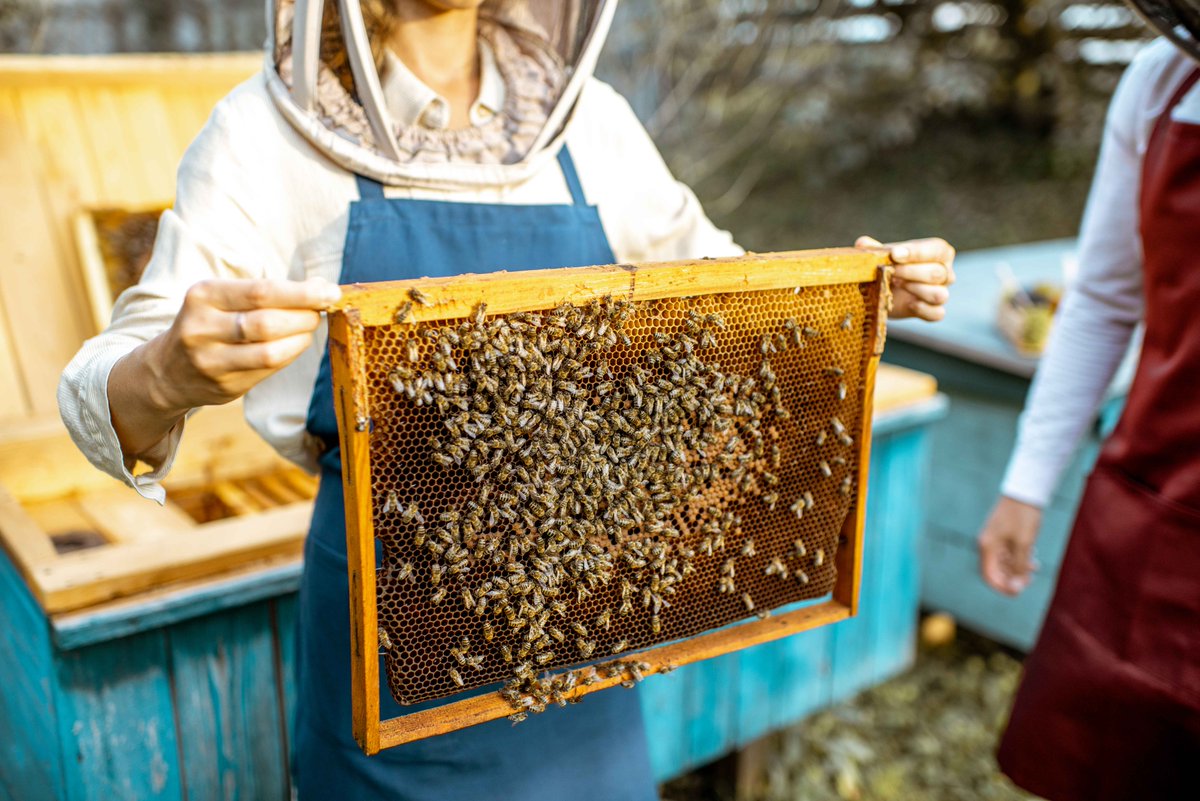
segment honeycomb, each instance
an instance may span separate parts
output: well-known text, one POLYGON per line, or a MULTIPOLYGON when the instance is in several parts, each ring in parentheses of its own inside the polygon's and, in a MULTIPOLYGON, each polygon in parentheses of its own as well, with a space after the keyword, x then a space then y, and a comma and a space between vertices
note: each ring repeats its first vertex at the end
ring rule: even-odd
POLYGON ((551 671, 604 660, 701 633, 832 592, 840 533, 856 496, 864 381, 875 335, 877 284, 866 282, 638 301, 605 301, 505 316, 489 316, 483 304, 469 317, 414 323, 404 303, 394 323, 363 330, 373 529, 383 551, 377 570, 377 610, 388 685, 396 702, 409 705, 503 682, 515 710, 546 705, 518 700, 551 671))

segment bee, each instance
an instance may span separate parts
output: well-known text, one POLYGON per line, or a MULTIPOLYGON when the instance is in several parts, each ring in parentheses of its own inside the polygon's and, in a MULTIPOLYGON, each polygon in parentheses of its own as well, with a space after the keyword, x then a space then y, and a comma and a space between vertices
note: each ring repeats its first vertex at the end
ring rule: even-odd
POLYGON ((741 551, 741 555, 749 557, 755 556, 756 552, 753 538, 748 538, 744 543, 741 551))
POLYGON ((391 651, 393 648, 393 644, 387 631, 382 627, 378 629, 379 647, 386 651, 391 651))
POLYGON ((799 539, 794 541, 793 547, 796 556, 803 557, 807 554, 807 550, 803 541, 799 539))
POLYGON ((446 571, 446 566, 439 564, 433 564, 431 567, 431 584, 435 586, 439 585, 442 578, 446 571))
POLYGON ((827 433, 825 430, 821 430, 818 434, 816 438, 816 444, 819 448, 824 445, 827 439, 827 433))
POLYGON ((469 588, 463 588, 462 595, 464 606, 468 611, 473 610, 476 602, 473 594, 469 588))
POLYGON ((476 309, 474 317, 475 324, 478 326, 482 326, 484 324, 487 305, 485 302, 480 302, 476 309))
POLYGON ((652 634, 657 635, 661 633, 661 618, 657 615, 652 615, 650 622, 650 627, 652 634))
POLYGON ((430 599, 433 604, 438 605, 444 600, 448 593, 447 589, 445 587, 441 587, 433 593, 430 599))
POLYGON ((527 720, 527 712, 521 711, 508 716, 508 720, 510 720, 514 726, 527 720))
POLYGON ((426 307, 434 305, 431 299, 418 289, 414 287, 409 290, 408 294, 411 301, 426 307))
POLYGON ((771 617, 771 611, 768 609, 761 609, 761 608, 755 611, 756 617, 760 620, 765 620, 771 617))
POLYGON ((448 674, 451 679, 457 686, 462 687, 466 685, 459 671, 455 668, 451 667, 448 672, 448 674))
POLYGON ((753 600, 749 593, 743 593, 742 599, 748 612, 753 612, 755 609, 755 605, 753 600))
POLYGON ((844 376, 844 372, 843 368, 835 365, 830 367, 825 370, 826 375, 839 378, 844 376))
POLYGON ((554 659, 555 655, 552 651, 544 651, 535 656, 535 662, 539 665, 545 665, 554 659))
POLYGON ((818 465, 821 472, 826 478, 830 477, 832 474, 832 470, 830 466, 827 461, 821 460, 818 465))
POLYGON ((842 495, 847 497, 851 494, 852 484, 852 477, 848 475, 849 476, 844 477, 841 483, 839 490, 842 495))
POLYGON ((397 574, 397 579, 401 581, 406 580, 415 581, 414 570, 413 566, 410 562, 405 562, 400 567, 397 574))
POLYGON ((820 333, 817 329, 810 327, 803 327, 803 333, 805 337, 811 338, 815 338, 820 337, 820 333))
POLYGON ((409 338, 407 342, 407 357, 410 363, 416 363, 420 357, 419 344, 417 338, 409 338))
POLYGON ((775 491, 772 491, 761 496, 764 502, 770 510, 774 510, 779 498, 779 493, 775 491))
POLYGON ((576 640, 576 645, 582 659, 589 659, 595 650, 595 643, 587 640, 582 637, 576 640))
POLYGON ((578 635, 581 636, 586 637, 588 632, 585 626, 578 622, 572 622, 570 625, 571 629, 578 635))
MULTIPOLYGON (((404 511, 401 518, 405 522, 415 522, 418 524, 424 524, 425 521, 419 510, 417 503, 413 500, 404 511)), ((397 503, 397 508, 400 506, 397 503)))
POLYGON ((610 608, 606 608, 597 616, 596 625, 605 629, 606 631, 610 629, 611 623, 611 617, 612 613, 610 608))
POLYGON ((382 511, 382 515, 389 515, 398 510, 400 505, 397 494, 394 490, 389 492, 384 504, 382 511))
POLYGON ((615 654, 619 654, 626 650, 628 646, 628 640, 623 639, 618 642, 612 646, 611 653, 615 654))
POLYGON ((810 581, 809 576, 802 570, 797 570, 795 575, 798 581, 803 585, 807 585, 810 581))
POLYGON ((403 324, 412 311, 412 301, 406 301, 397 308, 392 321, 396 324, 403 324))
POLYGON ((513 656, 511 647, 506 644, 501 644, 500 649, 501 655, 504 662, 509 663, 513 662, 513 656))
POLYGON ((853 322, 853 313, 848 313, 841 323, 840 326, 842 330, 847 331, 851 329, 853 322))
POLYGON ((802 497, 797 497, 797 499, 793 502, 789 508, 795 515, 798 520, 802 518, 805 507, 804 502, 802 497))
POLYGON ((825 558, 824 549, 818 548, 814 553, 813 562, 815 567, 819 567, 823 565, 825 558))

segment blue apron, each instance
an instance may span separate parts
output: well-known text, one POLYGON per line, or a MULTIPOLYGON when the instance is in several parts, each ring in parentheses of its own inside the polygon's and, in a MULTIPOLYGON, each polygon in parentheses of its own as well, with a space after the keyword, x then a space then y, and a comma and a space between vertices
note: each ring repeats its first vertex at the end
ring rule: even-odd
MULTIPOLYGON (((551 709, 516 726, 503 719, 388 750, 366 758, 351 735, 349 615, 344 509, 328 354, 319 371, 308 418, 308 431, 330 444, 321 459, 322 475, 311 529, 307 540, 299 603, 296 672, 296 719, 292 769, 301 801, 397 799, 403 801, 472 801, 514 799, 525 801, 650 801, 656 797, 637 692, 610 690, 589 696, 578 706, 551 709)), ((341 284, 484 272, 613 263, 614 259, 596 208, 587 205, 570 156, 564 146, 558 158, 573 200, 571 205, 508 205, 386 199, 381 184, 357 176, 360 199, 351 204, 341 277, 341 284)), ((400 706, 391 697, 381 665, 381 716, 386 719, 433 705, 400 706)))

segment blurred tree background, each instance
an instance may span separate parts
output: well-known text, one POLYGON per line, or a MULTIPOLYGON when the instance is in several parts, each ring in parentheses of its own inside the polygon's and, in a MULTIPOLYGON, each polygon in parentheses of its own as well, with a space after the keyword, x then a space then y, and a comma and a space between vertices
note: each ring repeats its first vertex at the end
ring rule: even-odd
MULTIPOLYGON (((885 239, 938 233, 966 249, 1072 235, 1078 223, 1109 97, 1122 71, 1149 34, 1123 4, 1114 0, 1081 3, 1068 0, 623 0, 599 72, 630 98, 680 179, 694 186, 713 218, 749 248, 761 250, 841 244, 866 231, 885 239)), ((250 0, 0 0, 0 49, 19 52, 208 51, 258 48, 264 36, 262 3, 250 0)))

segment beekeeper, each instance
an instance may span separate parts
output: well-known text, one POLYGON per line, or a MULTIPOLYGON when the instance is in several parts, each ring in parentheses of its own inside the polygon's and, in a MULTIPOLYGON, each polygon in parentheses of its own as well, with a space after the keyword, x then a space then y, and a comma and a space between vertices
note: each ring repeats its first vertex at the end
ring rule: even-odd
POLYGON ((1140 361, 1119 425, 1104 444, 1081 501, 1048 617, 1026 667, 999 753, 1000 767, 1020 786, 1052 801, 1101 801, 1200 798, 1200 260, 1200 46, 1200 3, 1195 0, 1135 0, 1134 5, 1166 38, 1146 47, 1129 67, 1111 103, 1099 161, 1081 232, 1078 280, 1066 298, 1027 403, 999 502, 979 537, 982 575, 995 589, 1015 596, 1030 583, 1037 530, 1060 474, 1093 417, 1139 322, 1146 326, 1140 361))
MULTIPOLYGON (((281 454, 322 474, 300 592, 293 774, 302 799, 485 799, 633 801, 656 798, 636 693, 603 692, 568 712, 552 711, 514 728, 502 720, 365 757, 351 737, 347 571, 339 458, 321 311, 339 298, 338 284, 524 268, 544 268, 738 254, 730 235, 713 227, 690 190, 675 181, 625 100, 591 76, 616 0, 278 0, 267 5, 271 33, 264 70, 221 102, 180 165, 175 207, 163 215, 153 256, 140 284, 119 297, 110 328, 85 344, 65 372, 59 394, 63 417, 80 447, 97 466, 157 501, 190 410, 245 397, 246 418, 281 454), (129 470, 137 459, 153 468, 136 478, 129 470)), ((952 275, 953 251, 942 240, 919 240, 891 247, 898 269, 896 313, 939 319, 952 275)), ((381 714, 387 719, 409 711, 380 686, 381 714)))

